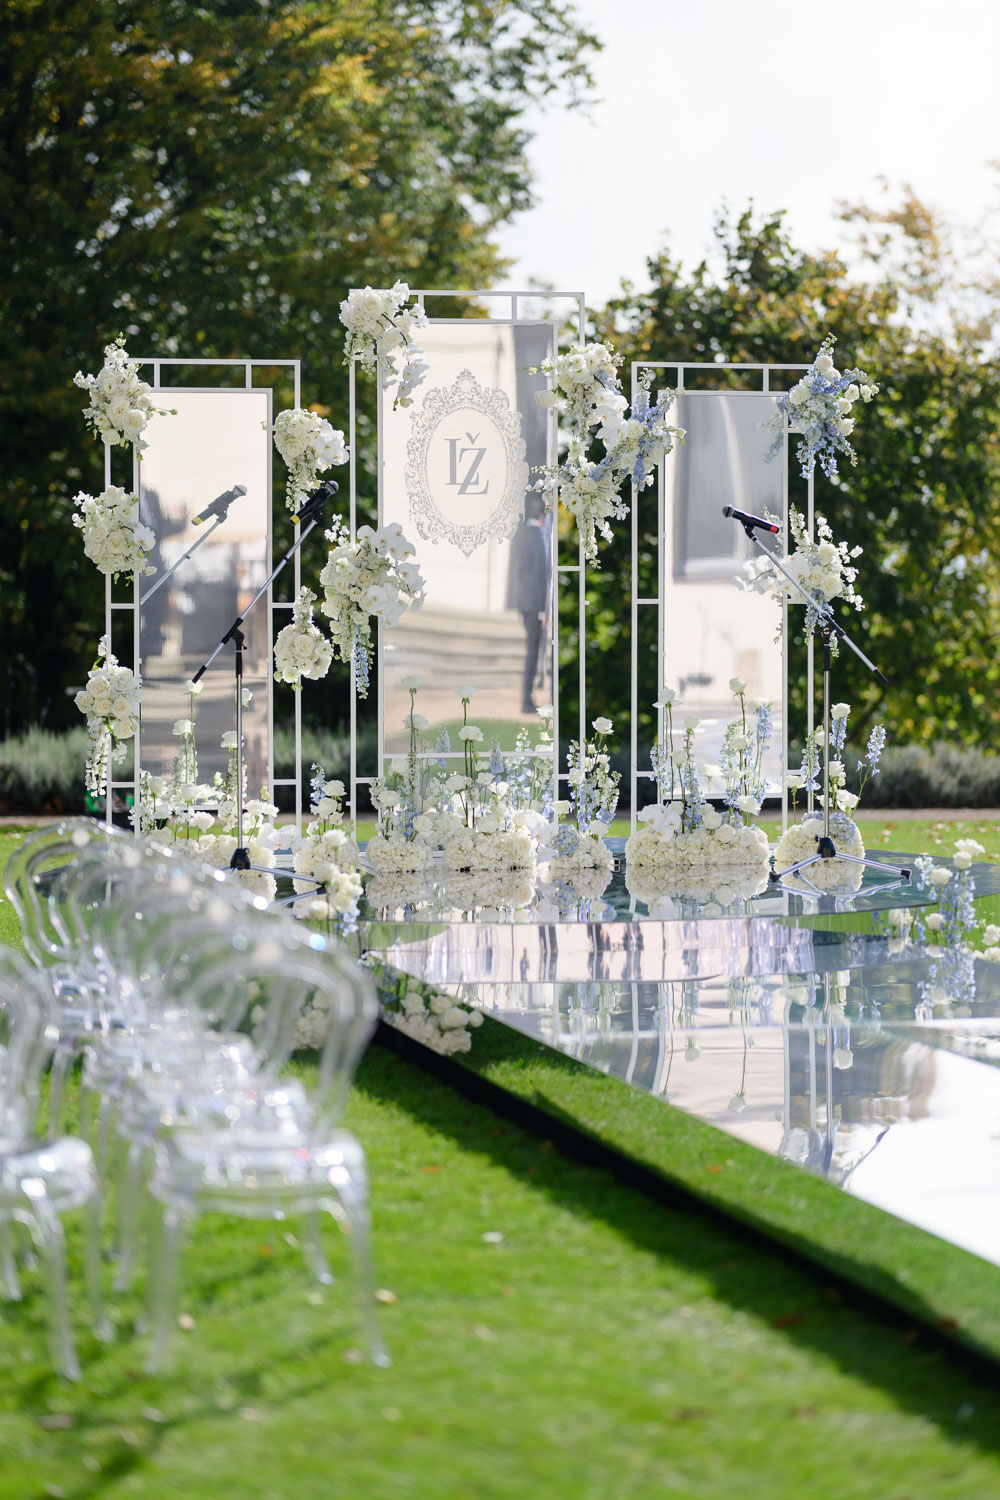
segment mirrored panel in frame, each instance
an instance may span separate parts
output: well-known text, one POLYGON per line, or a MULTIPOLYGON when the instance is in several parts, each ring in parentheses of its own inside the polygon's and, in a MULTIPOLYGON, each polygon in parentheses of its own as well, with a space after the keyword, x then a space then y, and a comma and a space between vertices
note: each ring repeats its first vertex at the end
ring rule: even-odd
POLYGON ((495 741, 506 755, 514 751, 520 730, 537 742, 541 721, 535 709, 554 702, 553 525, 532 485, 554 452, 554 419, 534 398, 546 385, 545 376, 531 371, 554 352, 555 327, 550 323, 471 320, 433 322, 419 334, 428 370, 409 407, 392 410, 392 392, 382 395, 382 522, 398 522, 413 545, 426 587, 424 607, 383 630, 381 688, 385 757, 400 755, 407 750, 410 697, 403 679, 420 678, 415 708, 429 722, 421 737, 432 748, 446 730, 453 758, 461 759, 462 704, 455 690, 465 684, 474 688, 468 719, 483 731, 483 751, 495 741))
POLYGON ((725 727, 738 707, 728 684, 734 676, 746 681, 746 701, 769 700, 773 703, 773 733, 763 766, 769 783, 777 792, 781 781, 783 654, 778 634, 780 610, 772 600, 740 589, 735 581, 755 550, 738 522, 722 515, 724 505, 761 517, 775 515, 785 527, 786 455, 783 448, 767 461, 773 435, 761 428, 776 412, 776 396, 759 392, 681 391, 670 417, 687 435, 666 458, 664 466, 664 530, 661 538, 662 682, 678 692, 672 714, 675 727, 691 716, 701 721, 697 750, 699 763, 719 764, 725 727))
MULTIPOLYGON (((141 765, 150 774, 169 777, 180 742, 173 726, 192 712, 186 685, 264 583, 270 571, 271 390, 205 389, 170 387, 162 393, 177 415, 153 416, 144 434, 148 445, 139 462, 140 518, 157 535, 151 561, 157 571, 139 582, 139 637, 143 683, 141 765), (196 525, 196 517, 237 485, 246 489, 222 513, 196 525), (157 585, 176 564, 176 572, 157 585)), ((253 797, 269 780, 270 621, 266 594, 245 620, 244 686, 254 695, 243 716, 248 793, 253 797)), ((229 756, 220 741, 236 727, 234 646, 226 644, 204 675, 195 711, 199 782, 210 784, 216 771, 225 773, 229 756)))

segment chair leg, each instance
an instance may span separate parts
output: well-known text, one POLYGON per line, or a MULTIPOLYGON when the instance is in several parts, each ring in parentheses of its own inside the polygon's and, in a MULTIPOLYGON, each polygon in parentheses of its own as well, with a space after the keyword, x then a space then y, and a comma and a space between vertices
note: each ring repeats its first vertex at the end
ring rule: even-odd
POLYGON ((13 1243, 13 1223, 4 1217, 0 1222, 0 1295, 6 1300, 15 1302, 22 1300, 13 1243))
POLYGON ((304 1251, 307 1263, 318 1281, 323 1285, 332 1285, 335 1279, 327 1261, 322 1243, 321 1217, 317 1211, 310 1211, 304 1217, 304 1228, 305 1240, 304 1251))
POLYGON ((134 1278, 141 1203, 143 1195, 142 1165, 145 1152, 142 1144, 132 1140, 122 1158, 122 1168, 119 1178, 118 1205, 118 1262, 114 1279, 114 1290, 125 1291, 131 1288, 134 1278))
POLYGON ((168 1204, 164 1209, 160 1222, 151 1278, 150 1318, 152 1333, 152 1341, 145 1368, 148 1374, 157 1374, 162 1369, 167 1356, 176 1315, 180 1257, 193 1209, 183 1209, 174 1204, 168 1204))
POLYGON ((103 1342, 111 1342, 114 1337, 114 1330, 105 1310, 102 1280, 101 1226, 101 1198, 95 1179, 94 1191, 84 1208, 83 1239, 84 1273, 96 1337, 103 1342))
POLYGON ((348 1180, 337 1185, 337 1196, 347 1220, 357 1299, 364 1338, 371 1363, 384 1368, 392 1363, 382 1339, 378 1323, 366 1167, 363 1154, 358 1146, 356 1158, 354 1151, 350 1154, 348 1180))
POLYGON ((27 1218, 44 1265, 51 1360, 58 1373, 68 1380, 75 1381, 82 1378, 69 1316, 65 1242, 62 1224, 50 1201, 43 1193, 27 1200, 30 1206, 27 1218))
POLYGON ((73 1059, 73 1053, 62 1044, 58 1044, 52 1057, 49 1082, 49 1119, 47 1139, 53 1141, 62 1136, 65 1114, 66 1088, 65 1090, 66 1077, 73 1059))

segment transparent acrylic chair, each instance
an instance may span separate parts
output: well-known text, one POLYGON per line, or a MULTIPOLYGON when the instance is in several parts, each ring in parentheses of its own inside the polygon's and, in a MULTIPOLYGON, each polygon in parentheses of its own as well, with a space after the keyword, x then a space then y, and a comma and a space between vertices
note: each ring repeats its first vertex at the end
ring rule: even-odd
POLYGON ((57 1008, 58 1037, 52 1054, 49 1105, 50 1135, 58 1135, 62 1129, 65 1079, 85 1040, 95 1026, 100 1008, 101 979, 88 948, 66 924, 69 893, 74 879, 84 870, 96 867, 110 873, 131 841, 118 830, 81 817, 36 832, 25 838, 8 860, 4 877, 5 889, 21 921, 25 952, 53 989, 57 1008))
POLYGON ((79 1379, 80 1369, 69 1315, 66 1254, 62 1215, 77 1208, 83 1210, 85 1274, 98 1336, 107 1339, 112 1333, 104 1317, 101 1284, 97 1181, 92 1154, 84 1141, 67 1136, 41 1143, 36 1134, 41 1075, 56 1037, 57 1008, 49 987, 17 956, 0 952, 0 1291, 10 1300, 20 1300, 21 1295, 13 1248, 12 1225, 25 1225, 36 1246, 44 1271, 51 1358, 56 1369, 67 1379, 79 1379))
MULTIPOLYGON (((307 934, 291 925, 281 932, 274 926, 249 950, 198 976, 195 987, 206 992, 236 979, 247 988, 249 1030, 260 1069, 246 1082, 190 1098, 186 1122, 165 1130, 157 1142, 149 1192, 162 1210, 151 1284, 152 1343, 147 1368, 156 1372, 164 1362, 175 1317, 181 1249, 191 1225, 199 1213, 220 1212, 248 1218, 278 1220, 304 1216, 309 1227, 327 1212, 348 1232, 361 1317, 370 1359, 381 1366, 389 1362, 377 1325, 365 1157, 359 1142, 338 1124, 354 1071, 375 1024, 377 1005, 372 978, 317 934, 307 934), (318 1077, 311 1093, 297 1079, 280 1077, 275 1070, 303 1040, 303 1027, 319 1048, 318 1077)), ((320 1280, 330 1278, 316 1234, 307 1234, 307 1255, 320 1280)))

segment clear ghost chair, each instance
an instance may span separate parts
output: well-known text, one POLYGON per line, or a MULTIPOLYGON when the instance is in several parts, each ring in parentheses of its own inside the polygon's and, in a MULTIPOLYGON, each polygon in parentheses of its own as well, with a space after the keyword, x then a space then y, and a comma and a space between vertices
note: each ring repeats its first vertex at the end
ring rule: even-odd
POLYGON ((85 1274, 98 1336, 106 1339, 112 1335, 103 1313, 99 1235, 99 1197, 92 1153, 82 1140, 66 1136, 42 1143, 36 1133, 41 1074, 55 1039, 58 1010, 50 990, 19 956, 0 953, 0 1289, 8 1299, 19 1300, 21 1295, 13 1249, 12 1226, 19 1223, 29 1229, 44 1270, 51 1357, 55 1368, 67 1379, 79 1379, 80 1369, 69 1315, 66 1254, 61 1215, 75 1209, 83 1209, 85 1274))
MULTIPOLYGON (((181 1250, 191 1224, 200 1212, 221 1212, 254 1219, 305 1217, 309 1228, 325 1211, 348 1232, 360 1312, 370 1359, 379 1366, 389 1363, 376 1318, 366 1165, 360 1142, 338 1125, 351 1079, 376 1022, 377 1004, 372 978, 320 935, 272 925, 249 949, 198 975, 194 988, 206 993, 236 981, 246 988, 248 1027, 259 1069, 245 1082, 221 1086, 187 1101, 187 1119, 158 1137, 148 1191, 162 1210, 151 1282, 152 1343, 147 1368, 152 1372, 162 1368, 175 1318, 181 1250), (311 1094, 298 1079, 278 1076, 277 1069, 302 1044, 319 1047, 318 1077, 311 1094)), ((316 1236, 307 1235, 307 1253, 315 1273, 324 1281, 330 1277, 316 1236)))
POLYGON ((57 1006, 58 1036, 52 1058, 49 1104, 50 1134, 57 1135, 62 1127, 65 1075, 95 1024, 99 1009, 100 980, 87 950, 65 923, 67 896, 72 874, 95 863, 105 870, 114 867, 130 840, 117 830, 83 818, 68 820, 28 836, 11 855, 4 874, 5 890, 21 921, 25 952, 53 988, 57 1006))

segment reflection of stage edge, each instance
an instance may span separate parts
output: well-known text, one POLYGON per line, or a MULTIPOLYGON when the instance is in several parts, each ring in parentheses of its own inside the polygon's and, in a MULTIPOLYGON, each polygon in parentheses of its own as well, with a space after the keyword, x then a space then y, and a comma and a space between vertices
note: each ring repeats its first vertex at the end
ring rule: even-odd
POLYGON ((1000 1333, 985 1330, 978 1310, 996 1305, 998 1268, 827 1183, 646 1095, 486 1016, 468 1056, 444 1057, 380 1021, 375 1042, 593 1171, 598 1170, 665 1207, 702 1213, 757 1251, 778 1257, 861 1309, 945 1351, 982 1378, 995 1383, 1000 1362, 1000 1333), (737 1171, 706 1174, 706 1164, 722 1160, 737 1171), (909 1269, 906 1285, 898 1278, 901 1264, 909 1269))

